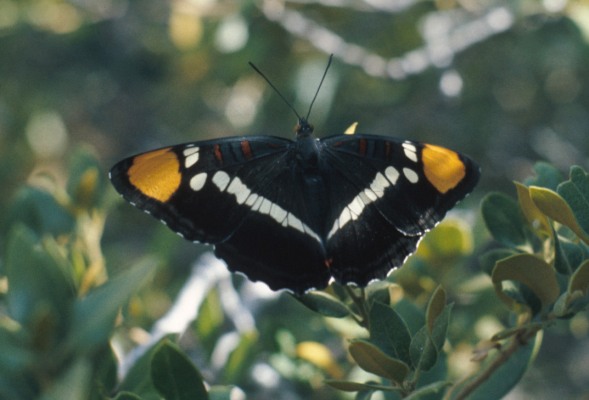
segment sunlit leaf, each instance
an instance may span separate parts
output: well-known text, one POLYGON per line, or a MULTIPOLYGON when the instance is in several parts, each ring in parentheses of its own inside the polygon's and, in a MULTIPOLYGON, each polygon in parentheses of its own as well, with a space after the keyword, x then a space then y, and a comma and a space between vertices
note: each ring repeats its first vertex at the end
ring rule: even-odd
POLYGON ((573 231, 576 235, 587 243, 589 243, 589 235, 581 227, 568 203, 557 193, 548 189, 536 187, 530 187, 530 195, 534 203, 545 215, 558 222, 566 226, 573 231))
POLYGON ((506 294, 503 287, 503 281, 515 281, 526 285, 538 298, 541 302, 543 307, 547 307, 556 300, 560 292, 554 269, 543 260, 533 255, 527 254, 520 254, 498 261, 492 275, 492 280, 497 294, 509 307, 513 308, 515 304, 515 300, 506 294))
POLYGON ((553 230, 551 225, 545 214, 541 212, 541 211, 532 200, 530 195, 529 188, 515 181, 515 186, 517 191, 518 199, 521 209, 528 222, 533 228, 547 236, 551 236, 553 230))
POLYGON ((366 371, 391 380, 398 384, 402 383, 409 372, 409 366, 403 362, 387 355, 374 345, 366 341, 358 340, 350 343, 349 351, 351 355, 361 368, 366 371))
POLYGON ((578 268, 572 276, 570 280, 568 291, 571 294, 577 291, 583 292, 583 295, 587 295, 589 291, 589 260, 585 260, 578 268))

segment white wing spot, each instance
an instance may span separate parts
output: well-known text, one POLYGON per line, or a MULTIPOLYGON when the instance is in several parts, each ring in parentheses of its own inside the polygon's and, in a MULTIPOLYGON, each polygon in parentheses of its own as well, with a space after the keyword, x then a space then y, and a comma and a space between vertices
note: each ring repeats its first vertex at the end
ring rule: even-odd
POLYGON ((258 200, 259 196, 255 194, 251 194, 246 200, 245 203, 246 205, 251 207, 254 203, 258 200))
POLYGON ((303 224, 298 218, 289 213, 286 220, 287 221, 287 225, 299 231, 304 233, 305 231, 303 224))
POLYGON ((263 214, 268 215, 269 215, 272 207, 272 202, 265 198, 261 198, 263 199, 262 202, 259 207, 258 211, 263 214))
POLYGON ((190 186, 194 191, 198 191, 202 189, 204 186, 206 182, 207 177, 207 173, 202 172, 196 175, 191 178, 190 182, 190 186))
POLYGON ((230 184, 226 189, 229 194, 233 194, 236 196, 236 200, 238 204, 242 204, 246 202, 252 191, 244 184, 242 182, 238 177, 235 177, 230 184))
POLYGON ((274 205, 271 211, 270 216, 276 220, 277 222, 281 223, 285 220, 287 215, 287 211, 275 204, 274 205))
POLYGON ((267 215, 283 226, 288 226, 315 239, 317 242, 322 243, 322 239, 312 230, 298 218, 281 207, 260 195, 254 193, 237 177, 231 178, 225 171, 217 171, 212 178, 212 182, 222 191, 226 191, 229 194, 235 195, 237 204, 244 204, 250 207, 251 210, 262 214, 267 215))
POLYGON ((354 220, 355 218, 361 214, 365 206, 362 200, 360 195, 357 195, 348 206, 354 220))
POLYGON ((413 183, 417 183, 419 179, 419 178, 416 172, 413 170, 409 168, 403 168, 403 173, 409 182, 413 183))
POLYGON ((399 176, 399 173, 394 167, 390 166, 385 169, 385 175, 379 172, 378 172, 368 188, 365 189, 356 196, 342 211, 339 216, 334 222, 332 227, 328 234, 327 239, 329 240, 336 232, 342 228, 349 222, 355 220, 359 217, 366 207, 366 206, 384 196, 385 190, 388 187, 395 184, 399 176))
POLYGON ((399 174, 398 170, 391 166, 390 166, 385 169, 385 175, 390 182, 394 185, 395 185, 397 181, 400 174, 399 174))
POLYGON ((373 181, 370 186, 370 188, 378 198, 382 197, 384 195, 384 191, 386 187, 390 186, 390 182, 387 180, 383 174, 379 172, 375 177, 373 181))
POLYGON ((199 147, 191 147, 184 150, 183 153, 186 158, 185 159, 185 168, 189 168, 198 162, 199 158, 199 147))
POLYGON ((405 141, 402 145, 404 150, 405 156, 410 160, 414 162, 418 162, 417 154, 417 150, 415 145, 407 141, 405 141))
POLYGON ((222 171, 217 171, 219 172, 216 172, 212 179, 212 182, 218 187, 220 191, 224 191, 227 187, 231 180, 229 176, 226 172, 222 171))

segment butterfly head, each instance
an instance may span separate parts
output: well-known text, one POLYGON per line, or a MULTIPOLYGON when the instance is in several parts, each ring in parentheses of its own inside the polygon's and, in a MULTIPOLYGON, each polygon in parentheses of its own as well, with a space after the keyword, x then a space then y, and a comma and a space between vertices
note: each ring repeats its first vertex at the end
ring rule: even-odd
POLYGON ((300 117, 297 124, 295 125, 294 130, 296 134, 297 138, 303 137, 307 137, 312 135, 314 131, 314 126, 308 122, 306 118, 304 118, 300 117))

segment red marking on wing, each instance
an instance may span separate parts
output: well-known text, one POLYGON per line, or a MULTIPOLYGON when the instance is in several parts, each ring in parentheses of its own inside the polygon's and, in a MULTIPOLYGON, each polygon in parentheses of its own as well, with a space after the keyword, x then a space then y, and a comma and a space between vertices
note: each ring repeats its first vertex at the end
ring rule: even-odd
POLYGON ((358 143, 359 147, 359 149, 358 150, 360 155, 365 156, 366 154, 367 147, 367 143, 366 139, 360 139, 358 143))
POLYGON ((215 144, 214 147, 214 155, 218 162, 222 164, 223 162, 223 158, 221 149, 219 144, 215 144))
POLYGON ((241 149, 244 156, 247 160, 251 159, 253 156, 253 155, 250 143, 248 140, 243 140, 245 141, 241 141, 241 149))

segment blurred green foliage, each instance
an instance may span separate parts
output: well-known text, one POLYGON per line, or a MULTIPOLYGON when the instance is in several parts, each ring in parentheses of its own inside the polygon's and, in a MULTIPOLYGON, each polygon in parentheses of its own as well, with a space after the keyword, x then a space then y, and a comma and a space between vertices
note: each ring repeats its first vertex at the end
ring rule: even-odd
POLYGON ((338 0, 327 2, 261 0, 256 2, 131 0, 0 0, 0 245, 0 398, 227 398, 244 393, 250 398, 342 399, 350 389, 361 399, 381 390, 389 400, 413 392, 412 398, 497 398, 510 391, 538 399, 579 396, 589 391, 587 369, 588 198, 587 180, 589 77, 589 7, 584 1, 392 2, 338 0), (246 62, 252 61, 265 72, 302 114, 306 111, 330 53, 336 58, 310 117, 319 137, 342 132, 353 122, 359 122, 358 132, 398 136, 440 144, 469 154, 483 166, 482 183, 457 214, 428 234, 414 257, 386 281, 370 286, 363 294, 336 286, 298 301, 287 294, 271 294, 225 273, 222 264, 207 269, 195 261, 207 248, 187 243, 118 199, 108 182, 106 170, 122 157, 162 145, 240 134, 267 134, 290 137, 296 118, 246 62), (169 318, 186 294, 192 293, 181 322, 169 318), (480 199, 491 190, 482 203, 483 224, 474 211, 480 199))

